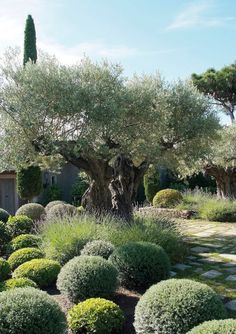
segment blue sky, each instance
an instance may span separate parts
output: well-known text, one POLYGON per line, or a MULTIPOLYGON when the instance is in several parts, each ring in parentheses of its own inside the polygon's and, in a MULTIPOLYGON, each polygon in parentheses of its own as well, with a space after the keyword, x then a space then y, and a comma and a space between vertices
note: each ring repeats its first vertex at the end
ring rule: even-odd
POLYGON ((0 54, 9 45, 13 46, 17 45, 22 46, 24 25, 27 14, 32 14, 36 26, 38 46, 50 53, 56 55, 63 63, 72 63, 78 61, 85 54, 97 60, 105 58, 122 64, 127 75, 135 73, 150 73, 158 70, 169 79, 186 78, 193 72, 200 72, 210 67, 219 68, 234 61, 236 57, 236 45, 235 41, 236 29, 236 0, 203 0, 199 1, 185 0, 50 0, 0 0, 0 27, 1 31, 0 42, 0 54))

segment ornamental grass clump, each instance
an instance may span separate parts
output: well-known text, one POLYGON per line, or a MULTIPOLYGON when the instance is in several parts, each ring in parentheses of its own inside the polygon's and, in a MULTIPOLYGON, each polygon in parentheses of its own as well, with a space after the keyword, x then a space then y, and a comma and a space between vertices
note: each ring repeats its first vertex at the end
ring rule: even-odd
POLYGON ((70 329, 73 334, 80 334, 84 333, 89 334, 107 334, 120 333, 122 329, 124 322, 124 316, 122 310, 112 301, 101 298, 91 298, 74 306, 68 313, 68 325, 70 329))
POLYGON ((43 206, 37 203, 29 203, 21 206, 16 212, 16 216, 22 215, 26 216, 30 218, 34 221, 38 221, 42 219, 46 216, 46 212, 43 206))
POLYGON ((204 284, 186 279, 172 279, 164 281, 150 287, 140 299, 135 310, 135 319, 134 326, 137 334, 156 334, 184 334, 194 327, 205 321, 216 319, 222 319, 226 318, 226 312, 221 299, 211 288, 204 284))
POLYGON ((152 243, 144 242, 133 242, 119 247, 115 249, 109 260, 117 269, 119 273, 119 277, 122 285, 129 288, 133 289, 137 288, 148 288, 153 284, 170 277, 170 261, 166 253, 163 248, 159 246, 152 243))
POLYGON ((12 289, 18 288, 29 287, 38 288, 37 284, 33 281, 29 279, 25 278, 12 278, 0 283, 0 292, 12 289))
POLYGON ((16 251, 12 253, 8 259, 8 262, 10 266, 12 271, 14 270, 22 264, 28 261, 35 259, 39 259, 44 257, 44 253, 40 250, 37 248, 29 247, 27 248, 23 248, 16 251))
POLYGON ((13 273, 13 278, 18 278, 25 277, 30 279, 34 281, 40 288, 44 288, 52 286, 55 282, 60 271, 61 267, 59 263, 55 261, 47 259, 33 259, 20 265, 13 273))
POLYGON ((30 233, 33 229, 34 223, 32 219, 24 215, 20 215, 16 216, 10 216, 6 224, 8 230, 12 238, 14 238, 22 234, 26 234, 30 233))
POLYGON ((80 256, 74 258, 67 263, 62 268, 57 281, 57 287, 61 293, 65 295, 73 302, 77 302, 84 299, 95 297, 108 297, 112 296, 115 291, 117 287, 118 281, 118 273, 115 267, 111 263, 99 256, 80 256))
POLYGON ((194 328, 186 334, 235 334, 236 332, 236 320, 234 319, 228 319, 224 320, 214 320, 205 322, 194 328))
POLYGON ((100 256, 106 259, 110 258, 109 257, 113 252, 115 248, 111 243, 103 240, 95 240, 87 243, 81 251, 81 255, 82 255, 100 256))
POLYGON ((159 208, 170 208, 174 207, 178 204, 183 200, 183 196, 182 195, 178 190, 172 189, 165 189, 161 190, 154 196, 153 201, 153 206, 159 208))
POLYGON ((2 334, 52 334, 66 334, 66 322, 65 315, 56 301, 45 292, 32 288, 28 287, 26 288, 20 288, 14 289, 0 293, 0 330, 2 334))

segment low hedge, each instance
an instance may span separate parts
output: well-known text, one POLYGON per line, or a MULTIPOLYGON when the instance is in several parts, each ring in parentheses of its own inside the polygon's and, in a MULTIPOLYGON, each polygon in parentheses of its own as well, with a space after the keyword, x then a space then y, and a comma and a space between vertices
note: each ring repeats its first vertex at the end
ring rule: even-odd
POLYGON ((14 289, 0 293, 0 329, 2 334, 46 334, 65 334, 66 330, 66 322, 65 315, 56 301, 45 292, 32 288, 20 288, 14 289))
POLYGON ((61 267, 59 263, 55 261, 47 259, 33 259, 20 265, 13 273, 13 278, 18 278, 25 277, 30 279, 37 283, 37 285, 41 288, 45 288, 50 286, 55 282, 60 271, 61 267))
POLYGON ((42 241, 41 237, 36 235, 30 234, 22 234, 18 236, 14 238, 13 238, 7 246, 7 250, 8 254, 9 254, 19 249, 29 247, 37 247, 41 245, 42 241))
POLYGON ((32 219, 26 216, 22 215, 18 215, 18 216, 10 216, 7 222, 7 228, 12 238, 16 237, 22 234, 26 234, 31 232, 33 228, 34 223, 32 219))
POLYGON ((30 287, 37 288, 37 284, 33 281, 27 278, 12 278, 0 283, 0 292, 16 288, 30 287))
POLYGON ((151 243, 145 242, 132 242, 120 247, 116 248, 112 254, 109 259, 119 272, 119 276, 121 284, 129 288, 147 288, 151 285, 160 281, 166 279, 170 277, 170 261, 166 253, 163 248, 157 245, 151 243))
POLYGON ((24 215, 30 218, 34 221, 38 221, 46 216, 46 212, 43 206, 37 203, 29 203, 20 207, 16 212, 16 216, 23 215, 24 215))
POLYGON ((10 264, 11 270, 14 270, 22 264, 28 261, 35 259, 39 259, 44 257, 44 255, 42 251, 37 248, 29 247, 27 248, 23 248, 16 251, 12 253, 8 259, 8 263, 10 264))
POLYGON ((188 334, 235 334, 236 332, 236 320, 234 319, 228 319, 226 320, 214 320, 205 322, 194 328, 190 331, 189 330, 188 334))
POLYGON ((10 274, 11 270, 9 263, 4 259, 2 258, 0 258, 0 281, 3 281, 7 279, 10 274))
POLYGON ((111 243, 106 241, 100 240, 95 240, 87 243, 85 246, 81 251, 81 255, 82 255, 101 256, 106 259, 110 258, 109 257, 113 252, 115 248, 111 243))
POLYGON ((124 323, 124 316, 121 310, 118 305, 111 301, 105 299, 99 298, 90 298, 85 301, 80 303, 69 310, 68 315, 68 324, 71 331, 75 334, 81 333, 94 334, 92 333, 101 334, 105 334, 120 333, 124 323))
POLYGON ((171 208, 175 206, 183 200, 183 196, 182 195, 178 190, 172 189, 164 189, 162 190, 161 190, 154 196, 153 201, 153 206, 159 208, 171 208))
POLYGON ((135 319, 134 326, 137 334, 156 334, 184 334, 194 327, 205 321, 216 319, 222 319, 226 318, 226 312, 221 299, 211 288, 204 284, 186 279, 170 279, 152 286, 140 299, 135 310, 135 319))
POLYGON ((74 258, 64 265, 61 270, 60 274, 58 275, 57 286, 61 293, 66 295, 72 302, 77 302, 80 300, 86 299, 92 297, 107 297, 111 296, 114 292, 117 286, 118 281, 117 279, 118 273, 115 267, 110 263, 106 260, 99 256, 80 256, 74 258))

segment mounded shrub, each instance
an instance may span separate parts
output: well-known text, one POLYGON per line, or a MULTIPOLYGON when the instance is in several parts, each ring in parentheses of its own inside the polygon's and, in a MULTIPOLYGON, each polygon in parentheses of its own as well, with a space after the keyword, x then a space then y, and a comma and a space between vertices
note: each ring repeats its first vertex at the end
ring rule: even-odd
POLYGON ((37 221, 43 218, 46 214, 46 212, 43 206, 37 203, 29 203, 22 206, 17 210, 16 215, 16 216, 23 215, 24 215, 30 218, 34 221, 37 221))
POLYGON ((68 324, 71 331, 75 334, 83 333, 92 334, 94 333, 99 334, 106 334, 119 333, 123 327, 124 321, 124 316, 121 310, 118 305, 111 301, 101 298, 90 298, 85 301, 80 303, 72 308, 68 313, 68 324))
POLYGON ((47 211, 47 215, 50 217, 55 217, 62 218, 65 216, 75 216, 78 212, 76 207, 70 204, 57 204, 53 206, 47 211))
POLYGON ((119 272, 119 276, 121 284, 129 288, 147 288, 151 285, 165 279, 169 278, 170 274, 170 262, 168 257, 166 253, 163 248, 157 245, 151 243, 145 242, 133 242, 122 246, 115 249, 113 253, 109 259, 119 272))
POLYGON ((7 252, 10 253, 19 249, 29 247, 38 247, 42 242, 41 237, 36 235, 30 234, 24 234, 20 235, 11 240, 9 244, 7 246, 7 252))
POLYGON ((199 214, 201 218, 206 219, 210 221, 227 222, 236 222, 236 202, 234 201, 224 200, 214 199, 210 199, 207 201, 205 201, 199 209, 199 214))
POLYGON ((46 212, 47 212, 54 206, 60 204, 66 204, 64 201, 60 200, 54 200, 56 201, 52 201, 48 203, 45 207, 46 212))
POLYGON ((20 265, 13 273, 13 278, 18 278, 25 277, 30 279, 37 283, 37 285, 41 288, 49 287, 50 286, 55 282, 60 271, 61 267, 59 263, 55 261, 47 259, 33 259, 20 265))
POLYGON ((0 281, 3 281, 8 278, 9 275, 11 271, 10 265, 9 264, 5 259, 1 258, 0 259, 0 281))
POLYGON ((182 195, 178 190, 172 189, 164 189, 162 190, 161 190, 154 196, 153 201, 153 206, 159 208, 170 208, 175 206, 183 200, 183 196, 182 195))
POLYGON ((106 259, 110 258, 109 257, 113 252, 115 248, 111 243, 106 241, 100 240, 95 240, 87 243, 83 249, 81 251, 81 255, 82 255, 100 256, 106 259))
POLYGON ((0 325, 1 333, 8 334, 46 334, 64 334, 66 331, 66 322, 65 315, 56 301, 45 292, 29 287, 27 288, 20 288, 2 292, 0 295, 0 325))
POLYGON ((117 287, 118 279, 117 280, 118 273, 115 267, 110 263, 106 260, 99 256, 80 256, 74 258, 67 263, 62 267, 61 271, 58 276, 57 286, 61 293, 66 295, 72 302, 77 302, 82 299, 85 299, 93 297, 108 297, 112 295, 117 287))
POLYGON ((77 206, 77 212, 78 214, 82 214, 86 212, 85 208, 83 206, 79 206, 78 208, 77 206))
POLYGON ((22 264, 33 259, 39 259, 44 257, 44 255, 42 251, 37 248, 29 247, 27 248, 23 248, 16 251, 12 253, 8 259, 8 262, 11 268, 11 270, 14 270, 22 264))
POLYGON ((0 209, 0 221, 1 221, 5 223, 6 223, 10 215, 7 211, 1 208, 0 209))
POLYGON ((30 287, 37 288, 37 284, 33 281, 27 278, 12 278, 0 283, 0 292, 16 288, 30 287))
POLYGON ((34 223, 32 219, 24 215, 20 215, 16 216, 10 216, 7 222, 7 229, 8 229, 10 234, 13 238, 19 235, 24 234, 30 233, 32 231, 34 223))
POLYGON ((6 246, 10 239, 10 234, 7 228, 5 223, 1 221, 0 222, 0 251, 3 252, 5 250, 6 246))
POLYGON ((188 334, 232 334, 236 333, 236 320, 234 319, 228 319, 226 320, 214 320, 205 322, 194 328, 190 331, 189 330, 188 334))
POLYGON ((226 312, 223 304, 220 298, 211 288, 204 284, 186 279, 170 279, 157 284, 148 289, 146 293, 142 296, 135 309, 135 319, 134 326, 137 334, 152 334, 156 333, 161 334, 184 334, 194 327, 205 321, 216 319, 224 319, 226 316, 226 312))

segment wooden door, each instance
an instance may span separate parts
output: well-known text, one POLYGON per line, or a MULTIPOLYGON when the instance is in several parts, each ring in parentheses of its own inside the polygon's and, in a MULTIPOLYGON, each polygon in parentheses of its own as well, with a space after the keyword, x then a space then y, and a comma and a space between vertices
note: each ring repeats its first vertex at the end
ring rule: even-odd
POLYGON ((15 179, 11 179, 3 178, 5 179, 0 179, 0 208, 2 208, 6 210, 11 214, 14 214, 16 209, 16 203, 15 184, 15 179))

